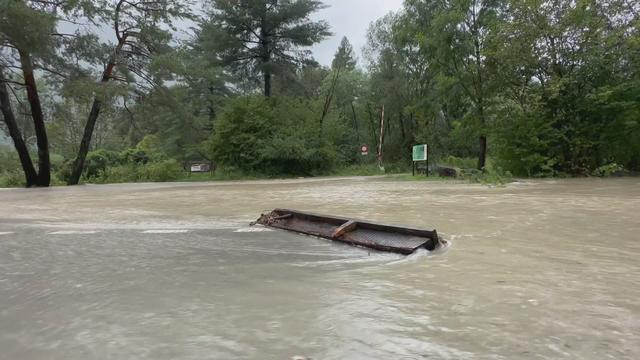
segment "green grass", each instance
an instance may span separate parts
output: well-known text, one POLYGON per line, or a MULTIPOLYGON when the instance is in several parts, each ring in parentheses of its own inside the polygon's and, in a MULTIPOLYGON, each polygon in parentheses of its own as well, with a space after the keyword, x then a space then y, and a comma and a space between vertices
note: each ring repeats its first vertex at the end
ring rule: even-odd
POLYGON ((385 172, 378 168, 378 166, 373 164, 364 164, 360 165, 354 165, 340 168, 333 171, 326 175, 335 176, 368 176, 385 175, 385 172))
POLYGON ((423 181, 421 182, 428 181, 432 182, 445 181, 459 181, 458 179, 447 177, 443 177, 436 175, 425 176, 424 174, 416 174, 415 176, 410 173, 402 173, 400 174, 390 174, 386 176, 386 179, 392 180, 407 181, 417 181, 415 182, 423 181))

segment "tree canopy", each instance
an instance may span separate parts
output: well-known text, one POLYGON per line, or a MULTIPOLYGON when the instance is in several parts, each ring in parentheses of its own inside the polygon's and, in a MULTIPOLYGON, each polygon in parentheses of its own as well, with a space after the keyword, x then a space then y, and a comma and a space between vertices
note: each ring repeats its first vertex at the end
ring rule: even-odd
POLYGON ((264 95, 271 96, 272 75, 281 73, 291 66, 297 66, 309 58, 310 51, 304 48, 319 42, 329 35, 329 25, 324 21, 312 21, 309 16, 324 7, 322 1, 312 0, 212 0, 208 16, 202 26, 203 47, 217 57, 224 66, 229 66, 233 72, 251 81, 255 81, 258 75, 262 76, 264 95))
POLYGON ((47 186, 52 183, 168 180, 178 178, 191 162, 209 161, 219 166, 219 173, 243 176, 302 176, 342 172, 344 168, 366 168, 378 173, 376 154, 361 155, 361 145, 380 151, 387 171, 411 170, 410 149, 414 144, 429 144, 430 166, 443 165, 465 168, 469 174, 510 173, 519 176, 600 176, 623 171, 640 171, 640 5, 626 0, 458 0, 446 1, 406 0, 400 9, 370 23, 364 48, 356 50, 345 36, 336 48, 331 63, 321 64, 311 55, 310 48, 330 35, 328 23, 314 19, 325 5, 317 0, 211 0, 198 12, 192 0, 96 0, 26 1, 0 0, 0 143, 10 139, 12 148, 0 144, 0 185, 47 186))

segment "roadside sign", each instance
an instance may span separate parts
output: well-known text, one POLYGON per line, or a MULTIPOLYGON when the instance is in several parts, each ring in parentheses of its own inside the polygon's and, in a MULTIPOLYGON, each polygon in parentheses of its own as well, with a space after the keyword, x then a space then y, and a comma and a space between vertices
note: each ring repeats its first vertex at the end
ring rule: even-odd
POLYGON ((369 149, 368 145, 364 144, 366 145, 362 145, 360 151, 361 149, 361 155, 365 156, 369 154, 369 149))
POLYGON ((419 161, 427 161, 428 153, 426 144, 422 145, 419 145, 413 146, 413 160, 414 162, 419 161))

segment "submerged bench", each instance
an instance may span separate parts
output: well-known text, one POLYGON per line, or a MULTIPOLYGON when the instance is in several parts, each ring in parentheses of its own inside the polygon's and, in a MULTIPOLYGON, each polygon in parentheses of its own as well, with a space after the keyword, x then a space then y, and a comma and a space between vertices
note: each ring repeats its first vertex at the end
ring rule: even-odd
POLYGON ((316 214, 286 209, 277 209, 267 214, 262 214, 256 223, 266 226, 324 238, 345 243, 352 245, 408 255, 422 248, 432 251, 444 246, 445 241, 439 238, 436 230, 428 230, 380 224, 372 222, 316 214))

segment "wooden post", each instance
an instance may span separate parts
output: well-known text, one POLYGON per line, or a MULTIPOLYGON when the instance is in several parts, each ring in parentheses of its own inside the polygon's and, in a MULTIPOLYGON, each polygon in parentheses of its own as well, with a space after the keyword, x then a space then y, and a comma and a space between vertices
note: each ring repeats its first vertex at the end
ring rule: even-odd
POLYGON ((429 162, 429 157, 428 144, 425 144, 425 173, 426 177, 429 177, 429 170, 428 166, 429 162))

